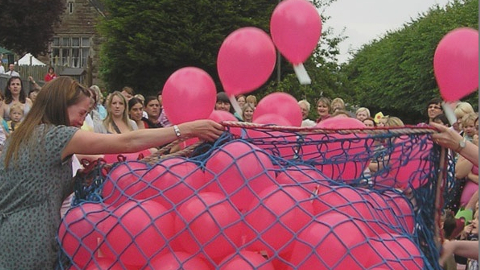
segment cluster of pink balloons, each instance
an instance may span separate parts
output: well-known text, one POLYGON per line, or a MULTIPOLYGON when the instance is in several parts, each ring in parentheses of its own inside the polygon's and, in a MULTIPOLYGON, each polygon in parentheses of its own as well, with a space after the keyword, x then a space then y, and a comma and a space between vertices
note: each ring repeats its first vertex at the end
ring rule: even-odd
POLYGON ((311 54, 317 45, 321 34, 321 18, 316 8, 311 2, 304 0, 285 0, 278 4, 271 16, 270 29, 272 39, 263 30, 253 27, 240 28, 229 35, 222 44, 217 59, 217 67, 220 79, 226 93, 231 96, 248 93, 263 85, 269 78, 275 66, 276 58, 275 46, 295 66, 300 66, 311 54))
MULTIPOLYGON (((390 156, 389 163, 389 169, 387 179, 394 181, 393 186, 398 188, 405 189, 412 188, 416 189, 427 184, 429 180, 430 168, 432 167, 431 154, 431 150, 433 146, 433 142, 429 140, 424 143, 415 140, 406 135, 404 135, 394 140, 395 146, 390 156)), ((386 180, 382 179, 382 175, 378 175, 376 180, 380 182, 380 183, 386 180)))
POLYGON ((85 203, 68 211, 59 229, 58 238, 63 249, 73 262, 72 269, 172 269, 199 270, 222 269, 226 270, 253 269, 272 270, 277 269, 324 269, 342 268, 363 269, 375 267, 395 268, 399 260, 410 269, 423 269, 423 259, 420 251, 411 238, 414 225, 411 203, 402 196, 393 192, 378 193, 370 190, 343 186, 332 186, 333 181, 314 167, 305 165, 285 167, 274 167, 269 154, 256 146, 242 140, 233 140, 215 149, 203 165, 186 158, 175 157, 163 160, 154 165, 149 165, 139 161, 131 161, 117 164, 109 173, 102 189, 103 203, 85 203))
MULTIPOLYGON (((225 38, 219 50, 217 60, 217 68, 220 80, 225 91, 230 97, 237 112, 241 111, 233 96, 248 93, 263 85, 270 78, 276 63, 276 53, 275 46, 294 66, 296 71, 311 54, 317 45, 321 34, 321 19, 316 8, 311 2, 304 0, 284 0, 276 7, 271 18, 270 29, 272 38, 261 29, 253 27, 244 27, 233 32, 225 38)), ((204 71, 195 67, 185 67, 174 72, 168 79, 163 88, 163 108, 168 119, 174 124, 201 119, 237 120, 228 116, 212 115, 216 97, 216 89, 212 78, 204 71)), ((301 112, 286 112, 291 118, 286 117, 292 126, 300 126, 301 120, 301 112)), ((183 146, 191 145, 195 141, 190 141, 183 146)), ((285 110, 278 110, 281 116, 286 116, 280 113, 285 110)), ((260 112, 256 115, 264 114, 260 112)))
MULTIPOLYGON (((300 148, 300 157, 304 160, 311 160, 315 161, 315 166, 328 177, 336 180, 340 180, 349 183, 359 178, 368 166, 369 160, 368 150, 372 148, 373 140, 367 139, 367 134, 358 133, 354 132, 350 133, 337 133, 316 134, 314 133, 305 135, 304 142, 300 148)), ((365 125, 359 120, 352 118, 329 118, 319 123, 315 127, 328 130, 349 129, 364 129, 365 125)))

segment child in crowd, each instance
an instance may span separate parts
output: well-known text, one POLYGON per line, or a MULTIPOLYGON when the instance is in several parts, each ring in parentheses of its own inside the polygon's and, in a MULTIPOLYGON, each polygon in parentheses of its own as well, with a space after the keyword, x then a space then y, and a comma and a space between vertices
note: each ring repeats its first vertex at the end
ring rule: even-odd
POLYGON ((386 122, 385 123, 385 127, 403 127, 404 125, 403 121, 400 118, 396 117, 388 117, 386 122))
POLYGON ((376 122, 375 122, 374 118, 370 117, 367 118, 362 121, 365 125, 367 127, 372 128, 377 126, 376 122))
POLYGON ((461 122, 463 130, 463 135, 467 140, 471 142, 472 141, 476 131, 475 126, 475 121, 478 117, 477 113, 473 112, 474 113, 469 113, 464 115, 462 118, 462 122, 461 122))
POLYGON ((243 106, 242 111, 242 118, 244 122, 253 122, 253 114, 255 109, 252 104, 248 103, 247 103, 243 106))
MULTIPOLYGON (((464 223, 456 219, 455 214, 452 210, 446 209, 444 214, 442 215, 441 224, 441 228, 443 231, 443 236, 446 241, 453 241, 460 233, 463 227, 464 223)), ((453 255, 449 258, 448 258, 443 266, 443 270, 457 270, 457 264, 453 255)))
MULTIPOLYGON (((477 201, 476 207, 473 218, 464 228, 462 232, 459 237, 459 240, 468 240, 473 241, 478 240, 478 224, 479 214, 478 210, 479 208, 478 203, 477 201)), ((471 259, 467 259, 466 263, 466 267, 465 270, 475 270, 479 269, 478 266, 478 261, 476 260, 471 259)))
POLYGON ((432 121, 436 123, 441 124, 447 127, 451 127, 450 126, 449 122, 445 114, 439 114, 433 118, 432 121))
MULTIPOLYGON (((8 134, 8 126, 6 121, 0 115, 0 154, 2 150, 6 139, 8 134)), ((2 92, 0 90, 0 109, 2 109, 2 107, 4 100, 4 96, 2 92)))
POLYGON ((331 102, 331 106, 332 114, 336 112, 338 110, 346 110, 345 106, 345 102, 340 98, 334 98, 331 102))
POLYGON ((249 103, 253 105, 253 107, 256 107, 257 105, 257 98, 253 95, 248 95, 246 98, 246 103, 249 103))
POLYGON ((9 131, 9 133, 12 133, 19 125, 24 115, 24 111, 22 107, 19 103, 15 103, 17 104, 13 104, 10 108, 10 111, 9 116, 11 120, 10 119, 7 123, 9 131))
POLYGON ((386 122, 387 122, 389 118, 388 114, 387 116, 381 116, 381 117, 378 121, 377 123, 377 127, 384 127, 386 126, 386 122))

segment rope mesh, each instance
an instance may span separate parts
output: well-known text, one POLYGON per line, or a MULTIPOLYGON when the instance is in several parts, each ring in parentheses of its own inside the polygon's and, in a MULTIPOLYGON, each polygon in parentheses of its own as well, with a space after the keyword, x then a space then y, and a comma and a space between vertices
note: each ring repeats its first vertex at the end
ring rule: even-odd
POLYGON ((63 218, 58 234, 58 242, 61 247, 59 269, 329 269, 438 269, 438 247, 442 239, 439 229, 439 216, 445 203, 449 201, 449 190, 453 185, 453 158, 431 140, 432 129, 415 127, 384 129, 327 130, 256 125, 232 122, 223 122, 228 129, 241 129, 242 139, 227 132, 216 142, 196 145, 181 156, 157 155, 136 161, 121 161, 110 165, 101 160, 87 165, 87 172, 76 180, 74 205, 63 218))

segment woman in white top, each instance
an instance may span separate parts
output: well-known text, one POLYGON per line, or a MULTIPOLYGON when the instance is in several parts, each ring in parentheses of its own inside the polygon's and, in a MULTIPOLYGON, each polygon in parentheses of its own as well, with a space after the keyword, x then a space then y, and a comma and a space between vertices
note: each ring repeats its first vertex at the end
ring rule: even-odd
POLYGON ((103 126, 100 130, 96 130, 96 132, 103 133, 120 134, 139 129, 137 125, 133 120, 129 119, 127 109, 127 105, 125 97, 119 92, 115 90, 109 97, 107 101, 107 116, 103 122, 103 126))
POLYGON ((5 100, 1 110, 0 111, 0 117, 4 117, 5 121, 9 121, 10 107, 16 103, 20 103, 22 108, 24 112, 24 118, 28 113, 32 105, 32 101, 28 98, 23 90, 23 84, 20 78, 14 76, 9 78, 7 85, 5 89, 5 100))

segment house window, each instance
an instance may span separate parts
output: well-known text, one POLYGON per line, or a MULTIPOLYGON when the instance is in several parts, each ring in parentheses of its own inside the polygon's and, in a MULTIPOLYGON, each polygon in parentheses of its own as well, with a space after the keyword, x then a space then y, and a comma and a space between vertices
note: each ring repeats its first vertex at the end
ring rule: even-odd
POLYGON ((52 64, 57 66, 63 66, 77 68, 86 68, 88 59, 90 52, 90 38, 86 37, 54 37, 53 41, 51 44, 52 53, 51 54, 52 64))
POLYGON ((67 3, 67 7, 69 14, 72 14, 74 10, 74 1, 68 1, 67 3))

